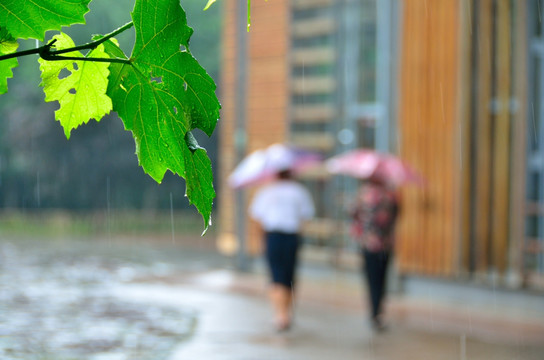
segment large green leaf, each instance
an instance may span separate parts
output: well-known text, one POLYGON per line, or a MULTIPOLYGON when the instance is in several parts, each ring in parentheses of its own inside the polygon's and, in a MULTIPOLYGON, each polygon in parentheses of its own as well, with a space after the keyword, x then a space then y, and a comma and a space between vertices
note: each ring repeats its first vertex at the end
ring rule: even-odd
POLYGON ((168 91, 178 99, 183 106, 183 119, 189 124, 191 129, 199 128, 210 136, 215 128, 219 114, 220 105, 215 94, 216 87, 213 80, 192 56, 189 49, 189 41, 193 31, 187 24, 185 13, 177 0, 165 0, 160 2, 160 7, 157 1, 149 0, 137 0, 134 11, 132 15, 136 32, 136 41, 131 58, 135 66, 140 69, 143 73, 162 80, 168 91))
MULTIPOLYGON (((42 82, 46 96, 44 101, 59 101, 60 107, 55 114, 56 119, 60 122, 64 129, 66 135, 69 139, 71 130, 76 128, 80 125, 86 123, 93 118, 98 121, 112 109, 112 101, 106 94, 108 83, 109 63, 105 62, 77 61, 71 60, 49 61, 39 58, 42 82), (68 76, 59 79, 63 70, 70 73, 68 76)), ((56 41, 54 45, 57 50, 70 48, 74 46, 72 39, 66 34, 62 33, 53 37, 56 41)), ((103 45, 99 45, 87 55, 95 58, 108 58, 103 45)), ((63 56, 84 57, 79 51, 63 54, 63 56)))
MULTIPOLYGON (((13 68, 18 66, 18 62, 16 58, 0 61, 0 94, 6 93, 8 89, 7 84, 7 78, 11 78, 13 76, 12 69, 13 68)), ((0 55, 4 55, 12 53, 16 51, 18 47, 17 41, 8 33, 6 29, 0 27, 0 55)))
MULTIPOLYGON (((167 170, 186 178, 187 194, 190 202, 195 205, 208 224, 210 217, 212 201, 215 196, 212 184, 211 164, 204 150, 195 146, 189 133, 191 129, 200 128, 210 136, 218 120, 220 106, 215 93, 215 83, 189 52, 189 39, 193 30, 187 26, 185 13, 177 0, 152 1, 148 0, 137 0, 132 15, 136 33, 136 40, 131 59, 132 65, 111 63, 108 94, 112 99, 114 108, 124 122, 126 129, 132 131, 136 142, 136 152, 143 170, 160 183, 167 170)), ((106 50, 111 57, 126 58, 120 49, 112 42, 106 42, 106 50)))
MULTIPOLYGON (((185 121, 179 118, 176 110, 182 108, 180 102, 170 95, 162 83, 157 83, 141 72, 137 66, 132 65, 111 63, 110 68, 110 75, 107 93, 113 101, 113 108, 120 116, 127 130, 132 130, 136 145, 136 153, 145 172, 160 183, 165 173, 168 168, 182 177, 184 173, 183 148, 185 134, 189 128, 185 121)), ((112 57, 124 58, 124 53, 109 40, 106 44, 106 52, 112 57)))
POLYGON ((212 200, 215 196, 215 192, 213 188, 213 176, 211 162, 205 150, 199 146, 190 132, 187 133, 186 142, 187 146, 184 147, 185 173, 184 177, 186 180, 186 195, 190 202, 196 206, 206 222, 205 225, 206 228, 211 225, 212 200))
POLYGON ((31 38, 43 40, 46 30, 60 30, 62 26, 85 22, 84 15, 89 11, 88 5, 91 0, 0 0, 0 26, 6 28, 14 38, 31 38))

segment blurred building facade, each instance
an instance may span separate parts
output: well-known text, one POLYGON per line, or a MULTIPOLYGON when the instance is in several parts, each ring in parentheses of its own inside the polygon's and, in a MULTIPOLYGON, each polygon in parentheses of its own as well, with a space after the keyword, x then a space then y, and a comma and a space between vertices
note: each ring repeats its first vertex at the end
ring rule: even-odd
MULTIPOLYGON (((544 5, 541 1, 481 0, 299 0, 251 1, 251 30, 246 29, 247 1, 225 0, 224 49, 219 178, 223 181, 245 154, 275 142, 286 142, 320 152, 326 157, 354 148, 367 147, 398 154, 429 180, 426 187, 403 187, 403 211, 398 233, 398 264, 401 274, 458 279, 515 287, 544 288, 544 106, 541 102, 544 80, 544 34, 542 23, 544 5)), ((307 227, 306 238, 307 245, 329 252, 336 260, 339 254, 355 251, 345 231, 346 208, 357 187, 356 180, 329 176, 316 170, 303 179, 313 192, 318 208, 318 219, 307 227)), ((225 251, 237 252, 240 257, 257 254, 260 247, 260 236, 245 214, 253 190, 233 191, 223 182, 219 196, 220 246, 225 251)))

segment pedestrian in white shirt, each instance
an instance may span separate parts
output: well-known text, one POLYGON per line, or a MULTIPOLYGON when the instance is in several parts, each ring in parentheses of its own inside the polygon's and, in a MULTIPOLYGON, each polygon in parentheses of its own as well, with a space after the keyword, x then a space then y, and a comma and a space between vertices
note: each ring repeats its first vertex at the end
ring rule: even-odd
POLYGON ((278 173, 277 180, 259 190, 256 194, 250 206, 250 216, 260 224, 264 233, 265 247, 265 255, 271 276, 270 297, 275 313, 275 323, 278 331, 283 331, 289 329, 291 322, 296 269, 301 227, 304 221, 312 218, 315 212, 314 203, 308 190, 301 184, 292 179, 291 170, 283 170, 278 173))

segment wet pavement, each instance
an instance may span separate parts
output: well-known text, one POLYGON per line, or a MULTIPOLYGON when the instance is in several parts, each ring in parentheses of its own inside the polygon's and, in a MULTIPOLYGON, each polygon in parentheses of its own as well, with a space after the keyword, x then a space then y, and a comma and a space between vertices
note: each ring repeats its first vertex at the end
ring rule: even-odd
POLYGON ((522 310, 503 306, 489 310, 486 306, 450 304, 430 299, 409 299, 393 294, 388 300, 388 330, 376 334, 368 327, 359 275, 354 272, 333 270, 327 266, 305 265, 301 270, 293 329, 283 333, 274 332, 266 291, 266 278, 261 264, 257 261, 251 273, 240 273, 233 270, 229 260, 216 254, 212 246, 188 247, 183 243, 151 243, 145 239, 124 241, 101 240, 36 242, 18 239, 0 239, 0 359, 59 359, 119 360, 158 359, 172 360, 191 359, 496 359, 544 359, 544 311, 525 315, 522 310))
MULTIPOLYGON (((426 313, 418 313, 415 307, 399 299, 391 299, 388 329, 380 333, 373 332, 366 321, 366 314, 361 304, 361 292, 354 274, 341 273, 324 278, 310 278, 316 275, 306 274, 306 284, 301 286, 294 325, 290 331, 283 333, 274 332, 270 318, 270 309, 266 299, 265 278, 258 274, 241 274, 226 270, 217 270, 195 276, 184 288, 178 288, 177 299, 188 306, 192 305, 199 316, 199 325, 190 341, 181 345, 169 360, 194 359, 376 359, 499 359, 544 359, 544 322, 539 328, 539 338, 529 337, 504 327, 502 333, 510 333, 508 340, 477 331, 482 319, 475 314, 466 326, 445 326, 442 315, 445 310, 450 317, 461 311, 436 304, 433 322, 427 322, 426 313), (424 321, 413 321, 404 314, 414 308, 414 317, 424 321)), ((133 288, 135 298, 142 296, 144 290, 133 288)), ((505 322, 503 326, 511 326, 514 322, 505 322)), ((458 322, 465 322, 461 317, 458 322)))
POLYGON ((190 336, 196 323, 196 316, 190 310, 176 306, 165 306, 161 304, 149 304, 142 306, 130 299, 114 296, 116 288, 137 276, 167 272, 165 263, 148 264, 132 262, 87 251, 84 247, 66 247, 59 244, 36 244, 24 242, 1 242, 0 247, 0 359, 22 359, 26 360, 41 359, 149 359, 166 358, 178 344, 190 336))

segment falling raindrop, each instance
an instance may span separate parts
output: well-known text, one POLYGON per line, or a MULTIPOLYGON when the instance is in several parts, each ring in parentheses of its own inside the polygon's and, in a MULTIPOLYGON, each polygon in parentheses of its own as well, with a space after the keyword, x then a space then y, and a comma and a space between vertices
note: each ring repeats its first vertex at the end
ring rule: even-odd
POLYGON ((442 110, 442 114, 443 122, 446 122, 446 116, 445 111, 444 98, 442 82, 440 82, 440 89, 442 110))
POLYGON ((306 101, 305 81, 305 63, 303 60, 302 65, 302 95, 302 103, 304 104, 306 101))
POLYGON ((37 206, 40 207, 41 205, 40 187, 40 174, 41 173, 37 172, 36 181, 36 192, 37 206))
POLYGON ((108 240, 110 247, 111 245, 111 224, 110 203, 110 178, 108 175, 106 183, 106 192, 107 212, 106 217, 108 240))
POLYGON ((535 113, 534 102, 531 103, 532 107, 532 117, 533 129, 535 145, 538 144, 537 135, 535 119, 535 113))
POLYGON ((175 242, 175 233, 174 224, 173 205, 173 196, 171 191, 170 193, 170 208, 171 222, 172 240, 172 244, 176 243, 175 242))
MULTIPOLYGON (((462 159, 463 153, 463 147, 461 146, 459 146, 459 165, 462 170, 463 166, 463 157, 462 159)), ((462 122, 458 122, 458 133, 461 138, 462 136, 462 131, 463 125, 462 127, 462 122)), ((462 141, 461 142, 462 144, 462 141)))

